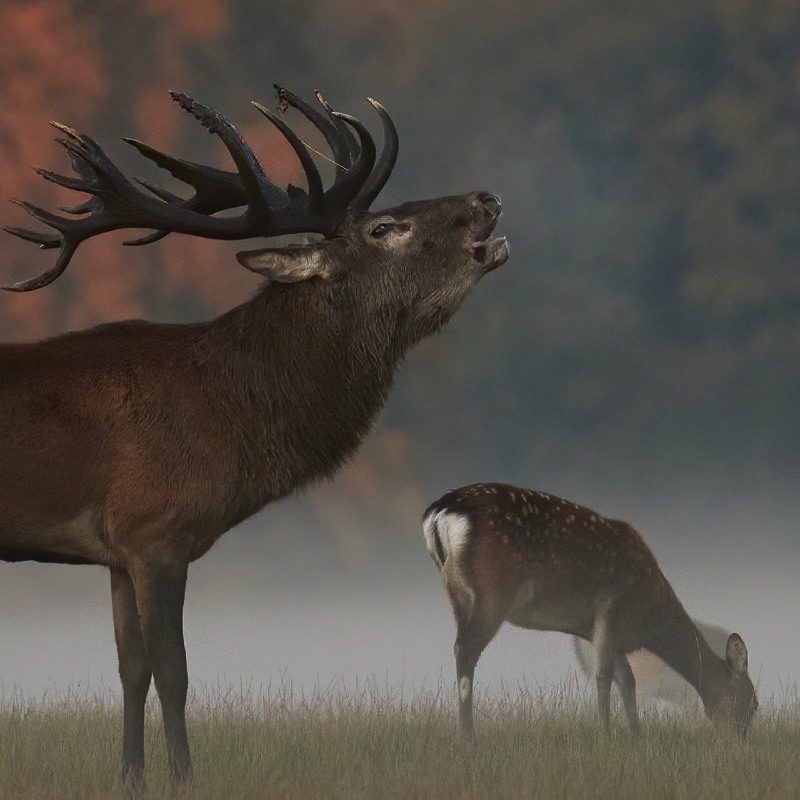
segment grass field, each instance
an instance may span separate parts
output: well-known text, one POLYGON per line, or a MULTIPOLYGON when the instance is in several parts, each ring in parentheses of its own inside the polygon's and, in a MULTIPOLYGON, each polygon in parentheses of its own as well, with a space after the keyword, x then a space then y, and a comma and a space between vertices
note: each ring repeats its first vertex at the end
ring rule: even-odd
MULTIPOLYGON (((330 688, 303 699, 286 688, 261 694, 246 690, 219 689, 191 698, 190 732, 197 776, 191 786, 176 791, 169 785, 158 707, 152 702, 148 711, 146 797, 232 798, 437 798, 672 798, 800 798, 800 710, 795 697, 783 703, 763 703, 746 743, 717 739, 696 710, 646 710, 643 740, 633 740, 618 718, 611 736, 598 733, 590 695, 565 686, 544 694, 518 687, 477 706, 478 744, 468 747, 458 741, 452 691, 420 693, 411 699, 373 683, 352 691, 330 688)), ((0 701, 0 798, 58 799, 126 797, 117 780, 121 714, 112 696, 66 696, 32 701, 12 696, 0 701)))

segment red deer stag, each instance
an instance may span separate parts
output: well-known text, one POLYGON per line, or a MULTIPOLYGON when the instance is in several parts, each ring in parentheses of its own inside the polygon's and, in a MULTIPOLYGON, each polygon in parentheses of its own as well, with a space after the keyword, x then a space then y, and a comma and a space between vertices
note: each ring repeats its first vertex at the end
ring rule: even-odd
POLYGON ((683 608, 644 541, 630 525, 545 493, 494 483, 469 485, 449 492, 426 509, 422 520, 427 549, 439 570, 454 611, 457 627, 455 653, 461 729, 468 738, 474 737, 472 702, 474 670, 481 654, 505 620, 526 629, 562 631, 592 641, 596 653, 595 676, 601 725, 607 729, 610 721, 610 692, 612 679, 620 691, 628 724, 635 733, 639 730, 635 680, 626 654, 644 647, 673 667, 699 694, 707 714, 719 729, 732 729, 744 738, 757 705, 754 687, 747 673, 748 652, 739 634, 729 635, 724 660, 715 654, 683 608))
POLYGON ((152 230, 130 244, 147 244, 172 232, 229 240, 310 232, 323 235, 316 243, 239 252, 239 263, 269 279, 251 300, 210 322, 179 326, 130 320, 37 343, 0 345, 0 559, 103 565, 110 569, 113 615, 124 701, 123 775, 136 782, 143 772, 143 710, 152 675, 161 704, 172 775, 181 780, 192 772, 184 718, 188 678, 181 620, 188 564, 203 555, 223 533, 270 502, 334 473, 365 435, 386 398, 396 368, 407 348, 440 328, 458 308, 476 281, 509 257, 505 239, 490 237, 500 213, 500 199, 486 191, 408 203, 376 213, 368 210, 393 169, 399 145, 395 128, 383 106, 370 99, 382 122, 384 145, 379 157, 371 135, 359 120, 334 110, 320 97, 319 109, 277 86, 281 104, 294 107, 322 132, 337 166, 333 184, 326 190, 307 148, 281 117, 255 104, 290 143, 305 173, 308 190, 276 188, 233 125, 215 111, 178 92, 171 97, 225 144, 238 170, 234 174, 174 158, 135 140, 125 140, 195 191, 187 200, 143 181, 145 192, 125 177, 94 140, 58 123, 77 178, 38 170, 47 180, 91 196, 64 218, 24 202, 18 203, 56 233, 9 228, 10 233, 60 252, 55 266, 40 277, 3 287, 16 292, 42 288, 62 274, 82 240, 122 227, 152 230), (237 215, 215 216, 215 212, 242 207, 237 215))

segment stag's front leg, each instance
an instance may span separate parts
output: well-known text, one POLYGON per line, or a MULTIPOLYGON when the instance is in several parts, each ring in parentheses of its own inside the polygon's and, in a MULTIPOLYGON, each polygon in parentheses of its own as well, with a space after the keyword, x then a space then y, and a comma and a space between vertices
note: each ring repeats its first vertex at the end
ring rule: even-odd
POLYGON ((124 716, 123 727, 123 781, 135 785, 141 782, 144 765, 144 710, 152 674, 140 624, 133 583, 127 572, 111 569, 111 588, 114 628, 118 655, 119 671, 123 689, 124 716))
POLYGON ((171 772, 174 778, 181 781, 191 778, 191 764, 185 718, 185 710, 188 687, 188 677, 183 634, 183 609, 187 572, 187 566, 145 563, 138 562, 133 569, 136 598, 144 639, 161 705, 171 772))

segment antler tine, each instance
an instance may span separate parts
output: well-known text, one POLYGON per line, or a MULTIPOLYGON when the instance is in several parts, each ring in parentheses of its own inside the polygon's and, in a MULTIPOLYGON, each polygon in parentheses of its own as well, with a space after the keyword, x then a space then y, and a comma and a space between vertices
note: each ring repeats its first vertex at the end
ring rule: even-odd
MULTIPOLYGON (((14 292, 26 292, 35 290, 48 285, 57 279, 66 269, 75 251, 80 243, 80 240, 57 237, 61 249, 56 264, 49 270, 36 277, 10 284, 4 284, 0 286, 4 290, 14 292)), ((11 233, 19 236, 18 229, 5 228, 11 233)), ((47 247, 56 246, 48 244, 47 247)))
MULTIPOLYGON (((148 181, 137 180, 146 188, 162 199, 174 205, 202 213, 210 214, 248 204, 248 196, 240 174, 214 168, 179 159, 162 152, 136 139, 125 137, 124 141, 133 146, 144 156, 172 174, 176 178, 193 187, 196 193, 189 199, 180 198, 148 181)), ((266 197, 267 205, 279 207, 289 203, 286 194, 271 182, 261 170, 258 183, 260 189, 266 197)), ((139 246, 152 243, 168 235, 170 231, 164 230, 122 243, 128 246, 139 246)), ((257 159, 237 133, 236 136, 249 154, 247 158, 258 164, 257 159)), ((173 93, 173 99, 189 111, 183 96, 173 93)), ((209 126, 201 119, 203 125, 209 126)))
POLYGON ((341 119, 337 118, 336 114, 332 106, 317 89, 314 93, 317 100, 327 113, 346 145, 348 153, 346 162, 348 167, 352 166, 359 153, 359 147, 355 137, 349 128, 341 119))
MULTIPOLYGON (((207 202, 196 192, 192 198, 184 199, 145 179, 135 178, 136 182, 158 197, 171 205, 206 213, 212 213, 232 206, 224 205, 220 208, 216 208, 214 202, 207 202)), ((135 247, 150 244, 165 238, 172 231, 166 230, 160 230, 135 239, 122 241, 123 246, 135 247)), ((238 188, 244 197, 244 192, 241 182, 238 188)), ((243 205, 243 203, 235 202, 235 206, 243 205)), ((125 140, 131 143, 135 140, 125 140)))
MULTIPOLYGON (((53 249, 59 247, 60 252, 55 264, 51 269, 36 277, 10 284, 0 285, 3 290, 15 292, 27 292, 41 288, 53 282, 65 271, 73 254, 81 242, 93 234, 84 226, 88 219, 70 220, 51 213, 28 202, 12 199, 11 202, 21 207, 34 217, 57 231, 57 234, 51 234, 36 232, 25 229, 8 227, 3 228, 9 233, 23 239, 39 244, 41 249, 53 249)), ((96 233, 112 228, 97 228, 96 233)), ((88 191, 84 187, 80 191, 88 191)))
POLYGON ((380 192, 388 179, 395 165, 399 149, 399 139, 396 128, 390 116, 382 104, 372 98, 366 98, 379 114, 382 123, 384 140, 381 154, 372 172, 364 185, 353 200, 352 204, 355 208, 366 210, 371 204, 380 192))
POLYGON ((123 246, 132 247, 142 246, 150 244, 165 238, 171 232, 166 230, 159 230, 139 238, 122 241, 123 246))
POLYGON ((134 180, 159 198, 173 205, 185 204, 185 199, 180 197, 145 179, 139 178, 135 178, 134 180))
MULTIPOLYGON (((15 292, 26 292, 41 288, 51 283, 65 271, 73 254, 81 242, 90 236, 113 229, 115 226, 110 219, 88 217, 72 220, 54 214, 25 201, 11 200, 34 217, 58 232, 54 234, 36 232, 21 228, 4 228, 11 234, 40 245, 42 249, 61 248, 55 265, 51 269, 36 277, 11 284, 0 285, 2 289, 15 292)), ((99 146, 90 138, 61 123, 51 122, 54 127, 66 134, 68 138, 55 140, 67 149, 74 170, 80 175, 80 179, 69 178, 37 167, 36 172, 47 180, 71 189, 96 196, 76 207, 64 209, 69 213, 82 214, 100 208, 98 197, 106 193, 109 185, 120 180, 124 183, 125 179, 99 146)))
MULTIPOLYGON (((246 205, 248 200, 240 174, 179 159, 169 155, 133 138, 123 137, 123 141, 135 147, 143 156, 169 172, 177 179, 193 187, 194 195, 187 199, 179 197, 149 181, 137 179, 139 183, 161 199, 174 205, 209 215, 219 211, 246 205)), ((140 246, 152 243, 169 235, 170 230, 161 230, 137 239, 123 242, 125 246, 140 246)), ((278 206, 285 205, 287 201, 285 193, 270 182, 269 187, 268 204, 278 206)))
POLYGON ((10 202, 21 207, 32 216, 42 222, 58 230, 60 225, 70 221, 26 201, 11 198, 10 202))
MULTIPOLYGON (((136 139, 124 137, 123 141, 135 147, 143 156, 169 172, 177 179, 193 187, 196 195, 192 200, 200 204, 195 209, 210 213, 247 204, 247 198, 240 174, 179 159, 162 152, 136 139)), ((278 206, 286 203, 286 195, 276 186, 269 181, 268 194, 268 201, 278 206)), ((180 200, 185 204, 189 201, 180 200)))
POLYGON ((21 239, 39 244, 40 249, 50 249, 60 247, 62 241, 60 236, 55 234, 48 234, 17 227, 4 226, 3 230, 21 239))
POLYGON ((89 199, 74 206, 59 206, 71 216, 66 218, 23 201, 15 202, 55 231, 39 232, 20 227, 5 228, 9 233, 46 249, 61 248, 55 265, 41 276, 0 287, 12 291, 32 291, 50 283, 63 273, 80 243, 93 236, 122 228, 150 229, 146 235, 125 244, 147 244, 174 232, 225 240, 305 232, 334 233, 355 198, 357 208, 365 209, 384 183, 397 155, 397 134, 387 114, 377 102, 370 101, 381 116, 384 132, 384 146, 376 170, 376 146, 370 134, 359 120, 336 111, 318 94, 326 114, 314 109, 287 90, 277 87, 280 99, 298 109, 321 132, 340 163, 333 185, 324 192, 321 178, 307 147, 281 118, 258 103, 254 103, 292 146, 306 174, 308 193, 290 187, 285 193, 269 181, 251 148, 225 116, 181 93, 171 92, 172 99, 224 142, 239 171, 234 173, 177 159, 136 140, 127 139, 141 154, 196 190, 187 200, 142 179, 139 187, 126 177, 93 139, 61 123, 52 123, 64 136, 56 140, 67 150, 76 177, 69 177, 41 168, 36 171, 49 182, 90 195, 89 199), (213 216, 220 210, 245 207, 238 216, 213 216))
POLYGON ((171 98, 193 116, 211 132, 217 134, 226 146, 238 169, 249 201, 248 209, 255 212, 267 221, 271 214, 266 198, 271 185, 254 153, 238 133, 232 124, 214 109, 199 103, 189 96, 179 92, 170 91, 171 98))
POLYGON ((218 219, 168 203, 140 191, 125 177, 100 147, 89 137, 59 123, 52 123, 67 136, 58 140, 69 152, 73 167, 82 179, 65 179, 47 171, 39 171, 43 176, 69 188, 95 195, 92 201, 72 209, 79 213, 89 212, 88 216, 72 219, 61 217, 24 201, 15 201, 30 214, 56 230, 59 235, 41 234, 23 229, 11 229, 11 233, 49 248, 60 246, 61 251, 54 267, 36 278, 0 287, 10 291, 31 291, 49 284, 63 273, 75 251, 82 241, 95 235, 124 227, 166 229, 214 238, 239 239, 265 232, 271 234, 268 205, 260 190, 266 181, 255 157, 230 124, 216 112, 181 95, 175 98, 206 126, 221 137, 239 166, 248 201, 247 211, 241 217, 218 219))
POLYGON ((33 167, 35 172, 47 181, 63 187, 77 191, 91 191, 91 186, 82 178, 73 178, 59 174, 43 168, 33 167))
POLYGON ((346 208, 362 187, 370 174, 375 163, 376 151, 376 146, 369 132, 361 122, 356 118, 341 112, 332 111, 333 115, 353 127, 357 132, 361 146, 361 150, 355 164, 326 192, 325 201, 327 206, 346 208))
POLYGON ((100 146, 92 138, 58 122, 51 121, 51 125, 66 134, 69 138, 65 139, 57 138, 56 141, 62 145, 68 151, 73 169, 85 179, 83 183, 77 190, 93 194, 99 194, 107 189, 111 185, 115 185, 119 190, 130 184, 123 174, 100 146))
POLYGON ((82 203, 74 205, 58 205, 58 209, 70 214, 77 215, 81 215, 90 212, 95 206, 93 202, 93 198, 90 199, 82 203))
POLYGON ((321 178, 314 162, 303 143, 285 122, 257 101, 251 101, 252 105, 261 113, 278 129, 291 145, 297 156, 305 173, 308 184, 309 203, 312 210, 319 210, 323 202, 323 190, 321 178))
MULTIPOLYGON (((184 207, 191 207, 195 210, 200 210, 197 203, 193 203, 182 198, 144 179, 137 178, 136 181, 158 197, 167 202, 173 205, 180 205, 184 207)), ((170 231, 166 230, 160 230, 132 240, 126 240, 121 243, 125 246, 141 246, 153 243, 169 235, 170 231)))
POLYGON ((353 158, 350 147, 352 137, 345 126, 340 127, 329 113, 322 114, 292 92, 278 84, 274 84, 279 100, 290 105, 302 113, 322 134, 331 150, 337 173, 345 172, 353 164, 353 158))

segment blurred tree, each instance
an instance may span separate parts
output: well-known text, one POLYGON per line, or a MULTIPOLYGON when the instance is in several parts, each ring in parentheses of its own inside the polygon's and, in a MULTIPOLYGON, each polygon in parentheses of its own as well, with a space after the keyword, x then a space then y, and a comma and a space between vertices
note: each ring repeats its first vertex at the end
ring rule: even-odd
MULTIPOLYGON (((269 100, 273 79, 304 92, 319 86, 338 105, 369 119, 363 95, 379 95, 399 123, 403 146, 398 170, 380 202, 487 187, 503 195, 513 255, 510 265, 486 280, 448 330, 448 342, 423 345, 388 409, 389 429, 415 433, 407 452, 418 482, 439 486, 490 476, 566 489, 584 486, 626 486, 653 494, 714 481, 734 492, 746 486, 793 487, 800 476, 800 276, 800 194, 795 166, 800 159, 800 6, 787 0, 680 0, 657 8, 627 0, 612 7, 596 0, 442 0, 356 0, 105 2, 10 0, 0 7, 0 174, 5 193, 50 203, 55 199, 26 165, 58 162, 44 122, 53 115, 97 135, 134 174, 143 166, 114 141, 132 134, 177 152, 224 164, 224 151, 169 103, 165 88, 185 88, 239 120, 278 181, 298 180, 292 154, 245 105, 252 96, 269 100)), ((2 299, 0 338, 26 338, 140 313, 156 319, 194 319, 231 305, 256 285, 231 259, 236 247, 174 236, 151 248, 124 251, 115 235, 86 245, 67 276, 44 293, 2 299)), ((34 250, 7 239, 3 277, 34 273, 42 263, 34 250)), ((373 452, 371 469, 385 474, 373 452)))

